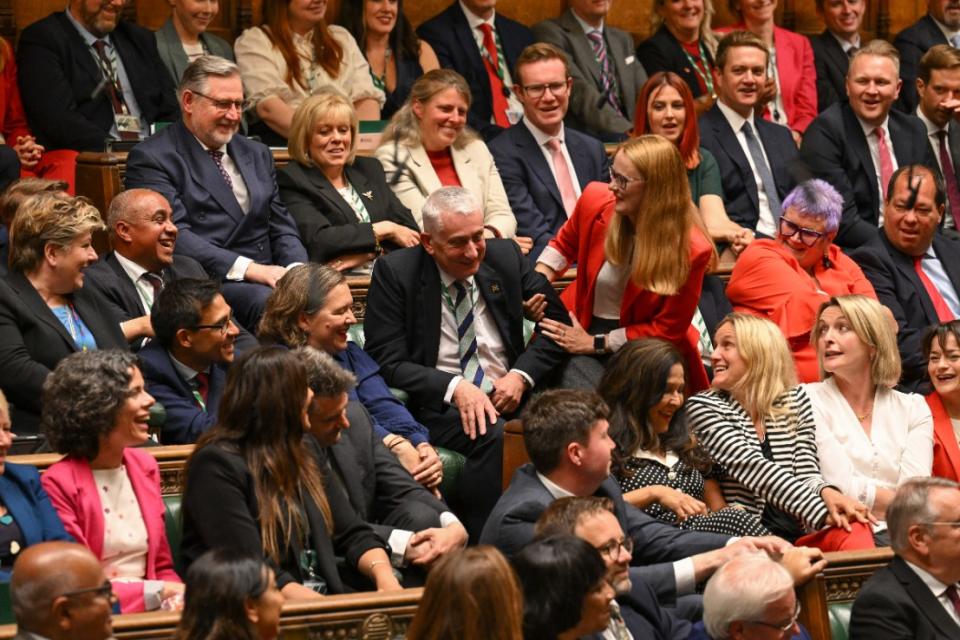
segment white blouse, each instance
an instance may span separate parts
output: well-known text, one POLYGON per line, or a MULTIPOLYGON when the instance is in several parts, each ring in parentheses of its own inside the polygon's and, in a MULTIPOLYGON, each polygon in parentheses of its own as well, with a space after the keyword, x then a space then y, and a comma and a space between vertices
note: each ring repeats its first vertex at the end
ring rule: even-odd
POLYGON ((137 499, 125 467, 121 467, 114 469, 93 469, 92 473, 96 484, 101 504, 104 523, 104 533, 101 563, 107 579, 130 579, 141 580, 145 576, 148 545, 147 531, 137 499))
POLYGON ((894 490, 909 477, 931 475, 933 455, 933 422, 931 413, 923 397, 914 393, 907 394, 878 386, 875 396, 869 437, 832 378, 822 382, 803 385, 812 401, 817 425, 817 446, 821 470, 825 480, 848 496, 856 499, 873 508, 877 488, 894 490))

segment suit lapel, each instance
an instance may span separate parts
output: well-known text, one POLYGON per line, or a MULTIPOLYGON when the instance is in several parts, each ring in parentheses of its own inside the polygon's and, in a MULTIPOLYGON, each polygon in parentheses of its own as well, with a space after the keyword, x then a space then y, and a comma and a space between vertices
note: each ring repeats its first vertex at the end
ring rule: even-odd
MULTIPOLYGON (((366 175, 354 165, 347 165, 345 169, 347 179, 359 195, 372 221, 376 221, 382 218, 381 214, 385 203, 378 198, 378 194, 368 180, 366 175)), ((354 217, 357 215, 350 208, 350 215, 354 217)))
POLYGON ((960 447, 949 415, 939 395, 935 392, 926 397, 927 402, 930 407, 934 424, 934 432, 941 442, 943 450, 947 457, 951 468, 960 474, 960 447))
MULTIPOLYGON (((579 144, 580 140, 577 137, 577 132, 565 127, 565 142, 577 175, 576 177, 582 191, 590 181, 586 177, 593 174, 594 159, 588 151, 586 145, 579 144)), ((556 196, 559 198, 559 191, 556 196)))
MULTIPOLYGON (((456 40, 459 42, 469 61, 469 69, 474 70, 482 74, 482 78, 476 78, 481 81, 486 82, 484 63, 467 19, 457 2, 455 3, 447 10, 451 12, 453 27, 456 34, 456 40)), ((474 100, 478 97, 474 95, 474 100)))
POLYGON ((904 560, 897 556, 891 562, 890 569, 903 586, 904 590, 916 604, 918 608, 931 624, 939 630, 943 637, 957 637, 960 632, 960 625, 953 621, 929 588, 913 570, 908 566, 904 560))
POLYGON ((40 320, 47 324, 57 332, 72 351, 76 351, 76 344, 63 325, 25 276, 15 272, 8 275, 7 282, 18 295, 23 304, 40 320))
MULTIPOLYGON (((176 127, 177 143, 181 155, 185 157, 193 175, 194 183, 201 189, 211 194, 223 211, 233 218, 238 225, 243 222, 244 215, 234 194, 218 170, 214 161, 204 149, 199 142, 180 121, 170 126, 176 127)), ((239 166, 237 158, 231 155, 235 162, 239 166)), ((245 181, 250 183, 245 175, 245 181)))
POLYGON ((717 106, 707 112, 706 117, 713 128, 716 136, 723 150, 737 167, 740 173, 753 207, 755 211, 759 211, 759 199, 756 187, 756 181, 748 160, 744 154, 736 135, 732 127, 717 106))
POLYGON ((826 54, 826 61, 829 66, 833 67, 838 76, 845 77, 849 66, 849 58, 844 52, 841 46, 835 37, 826 29, 820 37, 823 46, 823 50, 826 54))
MULTIPOLYGON (((412 175, 420 184, 421 191, 426 194, 430 194, 443 186, 440 182, 438 177, 430 162, 425 149, 421 144, 414 147, 409 147, 403 146, 402 148, 407 150, 408 154, 408 168, 412 175)), ((451 146, 451 153, 456 167, 456 150, 451 146)))
POLYGON ((586 67, 597 89, 602 91, 602 85, 599 64, 596 59, 592 45, 580 25, 572 14, 572 10, 568 8, 558 19, 558 23, 568 34, 573 50, 573 58, 581 68, 586 67))
POLYGON ((511 338, 511 326, 516 326, 520 323, 511 323, 510 312, 506 297, 503 283, 499 275, 493 268, 482 262, 475 277, 480 296, 482 296, 497 326, 503 344, 507 352, 507 359, 509 363, 515 361, 517 355, 512 347, 515 343, 511 338))
MULTIPOLYGON (((340 195, 336 188, 332 185, 323 173, 318 169, 303 172, 312 185, 316 188, 320 196, 325 199, 330 206, 339 212, 345 222, 351 222, 357 219, 354 211, 340 195)), ((352 176, 348 171, 347 178, 352 181, 352 176)))
POLYGON ((4 504, 20 528, 27 546, 34 544, 41 541, 41 533, 39 523, 33 513, 33 509, 26 499, 23 489, 5 474, 0 476, 0 493, 3 497, 4 504))
MULTIPOLYGON (((85 44, 83 38, 70 21, 65 12, 58 15, 58 22, 65 40, 69 44, 77 65, 90 77, 93 84, 97 85, 103 80, 103 76, 93 56, 95 52, 85 44)), ((108 99, 104 90, 103 93, 104 99, 108 99)))
POLYGON ((877 170, 874 166, 867 139, 862 126, 851 108, 848 104, 843 104, 841 112, 843 119, 843 128, 847 134, 847 141, 854 154, 857 158, 870 185, 872 212, 879 212, 879 194, 876 187, 878 183, 877 170))
POLYGON ((114 252, 110 252, 105 256, 104 261, 114 273, 117 278, 119 287, 124 298, 126 308, 137 308, 142 316, 147 313, 134 284, 117 259, 114 252))
MULTIPOLYGON (((332 461, 331 466, 338 468, 334 471, 338 476, 341 484, 344 488, 350 501, 358 511, 365 508, 364 492, 360 481, 361 473, 354 450, 354 445, 347 435, 343 434, 339 442, 328 448, 332 461), (345 474, 343 470, 351 470, 345 474)), ((361 516, 366 520, 369 516, 364 512, 361 516)))
POLYGON ((936 324, 940 322, 929 296, 914 267, 913 259, 897 249, 890 243, 885 234, 881 232, 880 235, 882 241, 886 246, 889 254, 896 267, 900 272, 902 277, 907 279, 918 293, 918 297, 921 302, 924 314, 928 324, 936 324))
POLYGON ((441 289, 443 285, 435 262, 421 246, 421 285, 418 293, 419 297, 415 309, 423 311, 422 322, 418 323, 422 328, 424 339, 422 343, 425 352, 423 361, 430 366, 436 365, 438 356, 441 329, 441 289))
MULTIPOLYGON (((555 179, 546 160, 535 139, 525 124, 521 123, 516 126, 514 141, 520 155, 528 164, 532 173, 542 182, 559 206, 563 206, 562 198, 555 179)), ((573 148, 568 144, 568 150, 573 160, 573 148)), ((566 128, 567 141, 569 142, 569 129, 566 128)))
MULTIPOLYGON (((481 181, 478 171, 473 169, 473 158, 464 150, 451 146, 450 149, 452 155, 454 167, 463 187, 471 191, 476 194, 482 194, 486 191, 481 181)), ((432 194, 433 190, 427 192, 432 194)))

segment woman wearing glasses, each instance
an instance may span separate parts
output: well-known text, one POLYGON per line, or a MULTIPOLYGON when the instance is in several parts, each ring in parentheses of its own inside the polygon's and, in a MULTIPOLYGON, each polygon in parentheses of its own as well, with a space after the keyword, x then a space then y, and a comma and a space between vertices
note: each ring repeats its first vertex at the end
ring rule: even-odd
POLYGON ((571 313, 572 327, 544 318, 539 325, 544 333, 574 355, 563 373, 561 387, 594 388, 602 375, 604 360, 629 340, 653 336, 674 344, 684 356, 689 376, 688 387, 695 392, 709 385, 697 345, 699 336, 691 323, 699 299, 704 275, 715 259, 715 252, 691 198, 685 167, 676 145, 661 136, 646 135, 624 142, 613 159, 610 184, 592 183, 586 187, 573 213, 539 257, 536 268, 552 282, 576 262, 578 276, 564 292, 563 299, 571 313))
POLYGON ((786 338, 794 357, 800 382, 815 382, 820 379, 815 350, 809 339, 819 306, 834 296, 858 293, 876 299, 874 288, 857 265, 832 243, 837 233, 843 206, 842 196, 827 182, 815 179, 799 184, 784 200, 776 239, 756 240, 744 251, 737 261, 726 289, 727 297, 736 310, 766 318, 778 325, 786 338))

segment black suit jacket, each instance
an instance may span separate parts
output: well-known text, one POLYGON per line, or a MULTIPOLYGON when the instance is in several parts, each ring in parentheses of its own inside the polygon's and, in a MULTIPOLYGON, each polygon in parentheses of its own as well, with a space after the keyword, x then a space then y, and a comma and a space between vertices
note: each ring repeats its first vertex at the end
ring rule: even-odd
POLYGON ((933 18, 928 14, 920 18, 917 22, 903 30, 896 36, 894 43, 900 54, 900 76, 903 82, 897 105, 900 110, 906 113, 914 113, 918 103, 918 96, 916 86, 916 81, 920 59, 931 47, 940 44, 950 44, 933 18))
MULTIPOLYGON (((48 150, 67 149, 102 151, 114 120, 114 114, 108 91, 100 86, 103 78, 93 53, 63 11, 50 15, 23 30, 17 49, 18 80, 23 103, 30 127, 40 144, 48 150)), ((110 36, 122 62, 141 113, 150 124, 159 121, 172 122, 180 117, 173 84, 159 57, 153 32, 127 21, 120 21, 110 36)))
MULTIPOLYGON (((955 179, 960 183, 960 153, 960 127, 952 121, 948 125, 948 132, 946 142, 948 153, 953 166, 955 179)), ((935 160, 940 160, 939 144, 935 142, 928 135, 927 139, 930 152, 935 160)), ((942 181, 944 179, 943 172, 939 164, 935 163, 930 167, 935 171, 942 181)), ((948 211, 950 211, 949 193, 947 193, 948 203, 948 211)), ((954 225, 957 226, 957 220, 954 220, 954 225)))
MULTIPOLYGON (((741 225, 755 230, 759 219, 759 197, 753 172, 732 128, 717 105, 711 108, 699 118, 701 145, 714 155, 720 168, 723 191, 726 196, 726 210, 730 218, 741 225)), ((794 175, 798 153, 789 128, 754 117, 755 130, 765 151, 781 202, 797 182, 794 175)))
POLYGON ((897 556, 885 567, 877 571, 863 586, 853 604, 849 630, 849 640, 874 640, 880 638, 887 640, 955 640, 960 637, 960 625, 953 621, 930 590, 904 560, 897 556))
MULTIPOLYGON (((610 498, 614 504, 615 513, 625 534, 634 540, 633 564, 638 565, 632 573, 639 574, 656 592, 661 603, 668 603, 676 597, 676 584, 672 562, 724 546, 730 538, 718 534, 684 531, 660 521, 625 503, 616 481, 608 477, 593 495, 610 498)), ((482 530, 480 544, 492 544, 509 556, 514 555, 533 539, 535 523, 544 510, 555 500, 539 478, 533 464, 525 464, 515 472, 509 487, 498 501, 482 530)))
MULTIPOLYGON (((417 30, 417 35, 429 43, 437 54, 441 67, 453 69, 464 76, 471 90, 472 102, 468 115, 468 125, 480 133, 487 141, 501 132, 502 128, 492 123, 492 95, 486 68, 471 30, 459 2, 454 2, 444 11, 423 23, 417 30)), ((516 61, 523 49, 535 41, 533 34, 529 28, 496 12, 494 25, 501 44, 506 65, 512 76, 516 61)))
MULTIPOLYGON (((277 182, 280 196, 295 221, 310 260, 316 262, 326 262, 340 255, 374 251, 376 242, 371 223, 388 220, 419 232, 419 228, 409 209, 402 204, 387 184, 383 167, 377 158, 357 157, 345 169, 345 178, 360 195, 372 222, 360 224, 354 211, 319 169, 291 162, 277 172, 277 182)), ((384 242, 383 246, 389 250, 397 248, 392 242, 384 242)))
POLYGON ((818 111, 822 112, 831 105, 837 102, 845 102, 847 98, 845 82, 849 63, 849 58, 835 36, 829 30, 825 30, 820 34, 809 36, 814 54, 814 58, 817 78, 816 83, 817 89, 818 111))
MULTIPOLYGON (((11 405, 11 419, 18 435, 32 435, 38 432, 43 382, 60 360, 78 350, 70 335, 25 276, 15 271, 4 277, 0 284, 0 386, 11 405)), ((119 319, 114 317, 108 303, 93 290, 82 287, 71 296, 74 308, 95 339, 99 349, 127 347, 119 325, 119 319)))
MULTIPOLYGON (((914 268, 913 259, 895 248, 888 240, 881 227, 875 230, 874 240, 851 253, 851 258, 857 262, 873 285, 880 302, 891 309, 899 327, 897 338, 901 356, 903 371, 902 383, 904 387, 915 390, 924 379, 926 374, 926 363, 922 354, 921 343, 923 335, 929 326, 939 324, 938 316, 928 295, 914 268)), ((960 292, 960 237, 938 233, 934 237, 933 248, 956 291, 960 292)))
MULTIPOLYGON (((662 71, 671 71, 677 74, 686 82, 695 98, 701 96, 704 92, 699 83, 696 71, 687 58, 679 42, 669 31, 666 26, 662 26, 649 38, 641 43, 637 48, 637 58, 649 75, 662 71)), ((713 66, 713 59, 709 51, 705 48, 708 64, 708 68, 713 66)))
MULTIPOLYGON (((393 252, 375 262, 369 290, 365 318, 365 350, 380 364, 382 375, 388 385, 402 389, 410 394, 410 406, 415 416, 422 407, 438 412, 444 411, 443 395, 454 375, 435 369, 441 333, 441 278, 436 264, 421 246, 393 252)), ((485 258, 474 278, 497 327, 504 346, 509 367, 522 370, 538 383, 558 367, 566 356, 562 348, 545 336, 536 336, 529 345, 525 345, 522 326, 522 302, 536 293, 543 293, 547 300, 546 317, 569 325, 569 316, 551 284, 540 274, 534 271, 512 240, 487 240, 485 258)))
MULTIPOLYGON (((852 249, 872 240, 879 221, 880 198, 877 175, 863 128, 848 103, 838 103, 828 108, 813 121, 805 133, 802 144, 801 156, 811 171, 834 186, 844 198, 844 209, 836 242, 840 247, 852 249)), ((890 136, 898 166, 916 163, 936 164, 926 140, 926 128, 917 117, 891 110, 888 121, 890 136)))

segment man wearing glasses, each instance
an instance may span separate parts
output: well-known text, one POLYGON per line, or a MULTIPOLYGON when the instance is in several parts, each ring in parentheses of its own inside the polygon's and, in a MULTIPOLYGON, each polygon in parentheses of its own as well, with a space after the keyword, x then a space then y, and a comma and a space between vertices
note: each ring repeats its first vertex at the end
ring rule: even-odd
POLYGON ((236 312, 241 326, 256 327, 271 289, 289 267, 307 261, 307 255, 291 215, 279 199, 272 155, 267 147, 237 134, 245 104, 239 70, 233 62, 213 56, 201 56, 187 67, 178 90, 183 118, 134 148, 127 159, 126 188, 148 188, 161 194, 171 203, 174 223, 178 228, 177 251, 198 260, 210 276, 223 281, 223 295, 236 312))
POLYGON ((570 77, 565 54, 551 44, 537 43, 524 49, 517 61, 514 91, 523 106, 524 119, 503 132, 488 145, 495 160, 517 223, 518 235, 532 238, 535 243, 527 257, 533 262, 571 214, 584 187, 592 181, 606 181, 608 160, 602 145, 595 139, 564 126, 573 81, 570 77))
POLYGON ((61 542, 46 542, 31 546, 22 552, 16 561, 10 587, 11 602, 18 629, 17 640, 103 640, 113 637, 111 615, 117 601, 97 559, 87 548, 75 543, 61 542))
POLYGON ((882 639, 887 640, 943 640, 960 638, 960 597, 958 591, 960 576, 960 484, 943 478, 913 478, 901 485, 886 512, 892 547, 896 555, 888 566, 879 570, 862 588, 853 605, 850 626, 850 640, 882 639))

